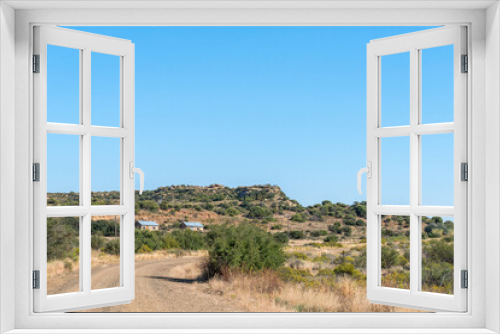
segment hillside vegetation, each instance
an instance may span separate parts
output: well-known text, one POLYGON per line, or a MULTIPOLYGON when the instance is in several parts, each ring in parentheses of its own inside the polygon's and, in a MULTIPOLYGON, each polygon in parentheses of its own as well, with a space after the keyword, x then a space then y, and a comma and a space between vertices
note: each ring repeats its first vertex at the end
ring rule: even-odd
MULTIPOLYGON (((136 196, 136 219, 150 220, 160 224, 160 231, 135 231, 135 250, 137 254, 165 251, 180 254, 184 252, 206 250, 209 255, 205 267, 206 277, 229 277, 270 269, 281 281, 319 291, 333 289, 341 278, 348 278, 364 286, 366 279, 366 202, 355 202, 351 204, 336 203, 326 200, 315 205, 305 206, 287 196, 279 187, 268 185, 232 188, 216 185, 205 187, 180 185, 158 188, 136 196), (179 229, 182 221, 199 221, 206 227, 203 233, 179 229)), ((440 217, 422 217, 422 290, 453 294, 453 222, 444 220, 440 217)), ((382 286, 409 289, 409 251, 410 221, 408 216, 381 216, 382 286)), ((49 231, 49 260, 63 260, 71 264, 78 260, 78 220, 70 218, 50 218, 48 223, 49 231)), ((109 254, 119 254, 119 238, 115 238, 114 221, 111 217, 92 217, 92 249, 109 254)), ((119 204, 118 192, 99 192, 92 194, 92 204, 97 205, 119 204)), ((48 205, 75 205, 78 201, 78 194, 48 194, 48 205)))

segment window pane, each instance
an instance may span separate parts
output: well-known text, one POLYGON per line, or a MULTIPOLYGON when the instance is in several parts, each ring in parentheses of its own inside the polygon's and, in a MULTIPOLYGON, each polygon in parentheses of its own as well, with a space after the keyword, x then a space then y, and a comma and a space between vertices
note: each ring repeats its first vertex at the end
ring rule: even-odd
POLYGON ((56 206, 79 205, 80 169, 80 136, 75 135, 55 134, 47 134, 47 206, 56 206))
POLYGON ((92 137, 91 142, 91 161, 92 159, 91 171, 92 205, 116 205, 120 204, 120 186, 121 166, 120 162, 121 142, 121 138, 101 137, 92 137))
POLYGON ((47 218, 47 294, 50 295, 74 292, 80 292, 79 267, 80 262, 79 255, 80 217, 59 217, 57 218, 47 218))
POLYGON ((410 104, 410 56, 408 51, 403 53, 383 56, 381 58, 381 115, 382 127, 401 126, 410 125, 410 114, 409 110, 410 104))
POLYGON ((381 205, 410 205, 410 193, 409 189, 410 181, 410 168, 409 163, 410 157, 409 148, 410 144, 409 137, 390 137, 381 139, 381 161, 380 165, 381 171, 381 205))
POLYGON ((118 127, 120 126, 120 56, 109 55, 95 52, 92 52, 91 59, 91 82, 92 86, 91 117, 91 125, 118 127))
POLYGON ((410 284, 410 216, 395 216, 383 215, 381 223, 381 286, 404 289, 410 289, 410 284))
POLYGON ((91 265, 91 290, 120 287, 120 234, 121 216, 93 216, 91 223, 91 246, 92 250, 91 265))
POLYGON ((79 124, 80 120, 80 50, 57 46, 47 45, 47 122, 64 123, 79 124))
POLYGON ((435 135, 424 135, 421 137, 422 177, 422 205, 435 206, 454 206, 454 200, 454 134, 437 134, 435 135))
POLYGON ((454 51, 453 45, 452 45, 421 50, 421 97, 422 123, 429 123, 454 122, 454 73, 453 69, 454 63, 453 55, 454 51))
POLYGON ((454 222, 453 217, 421 217, 422 233, 422 274, 421 291, 450 294, 453 294, 454 274, 454 222))

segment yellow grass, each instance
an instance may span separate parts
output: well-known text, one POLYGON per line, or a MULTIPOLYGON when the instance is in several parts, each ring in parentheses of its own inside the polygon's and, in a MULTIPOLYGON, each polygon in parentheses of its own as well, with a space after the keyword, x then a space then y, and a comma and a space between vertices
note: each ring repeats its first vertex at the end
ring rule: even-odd
POLYGON ((403 308, 373 304, 366 299, 366 285, 362 282, 357 282, 349 277, 342 278, 332 287, 323 286, 318 288, 307 288, 300 284, 290 282, 286 283, 281 281, 270 272, 258 274, 251 274, 233 273, 230 279, 225 280, 220 278, 211 279, 209 283, 211 289, 218 294, 227 295, 235 299, 249 312, 419 312, 419 311, 403 308))

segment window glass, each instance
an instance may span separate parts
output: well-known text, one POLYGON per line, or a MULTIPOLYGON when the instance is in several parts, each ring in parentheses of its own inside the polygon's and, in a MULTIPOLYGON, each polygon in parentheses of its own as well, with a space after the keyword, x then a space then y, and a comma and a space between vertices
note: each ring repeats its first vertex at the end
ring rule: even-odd
POLYGON ((421 291, 449 294, 453 294, 454 284, 454 221, 453 217, 429 217, 421 216, 422 234, 422 274, 421 291))
POLYGON ((454 61, 453 57, 454 51, 453 45, 444 46, 421 50, 421 119, 424 124, 431 123, 454 122, 454 70, 453 72, 454 61))
POLYGON ((53 295, 80 291, 80 285, 79 273, 80 265, 79 247, 80 231, 80 217, 56 217, 47 219, 47 295, 53 295))
POLYGON ((400 126, 410 125, 410 119, 410 57, 409 52, 399 53, 400 54, 386 55, 381 57, 381 90, 380 94, 381 102, 381 115, 382 127, 400 126))
POLYGON ((92 80, 91 121, 91 125, 101 126, 120 127, 120 82, 121 78, 120 69, 120 57, 118 56, 92 52, 91 60, 92 70, 91 82, 92 80))
POLYGON ((51 45, 47 45, 47 122, 80 124, 80 51, 81 50, 51 45))
POLYGON ((120 236, 121 216, 114 215, 112 216, 93 216, 91 222, 91 246, 92 250, 91 267, 92 272, 91 277, 91 286, 92 290, 112 288, 121 286, 120 253, 120 236))
POLYGON ((49 133, 47 136, 47 206, 56 206, 79 205, 80 171, 80 136, 61 134, 55 134, 49 133))

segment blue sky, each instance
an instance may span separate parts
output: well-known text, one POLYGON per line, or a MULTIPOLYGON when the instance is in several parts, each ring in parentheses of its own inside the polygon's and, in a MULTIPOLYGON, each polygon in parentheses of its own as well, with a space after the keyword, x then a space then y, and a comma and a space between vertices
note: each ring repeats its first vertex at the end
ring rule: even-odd
MULTIPOLYGON (((175 184, 207 185, 217 183, 232 187, 267 183, 280 186, 288 196, 306 205, 328 200, 349 203, 366 199, 356 191, 356 173, 366 162, 366 45, 370 40, 427 29, 422 27, 71 27, 79 30, 131 40, 136 46, 136 165, 146 173, 145 189, 175 184)), ((48 121, 78 123, 78 52, 50 46, 48 64, 48 121)), ((453 121, 452 67, 449 61, 453 48, 449 46, 423 51, 422 103, 424 123, 453 121)), ((453 135, 437 135, 423 138, 423 205, 453 205, 451 170, 453 135)), ((407 125, 409 120, 409 59, 406 54, 385 56, 382 61, 382 126, 407 125)), ((116 56, 92 54, 92 125, 118 126, 119 63, 116 56)), ((408 204, 409 138, 389 138, 382 141, 383 204, 408 204)), ((48 191, 78 191, 78 140, 64 135, 48 135, 48 191)), ((109 138, 93 139, 92 168, 92 191, 119 189, 119 154, 116 141, 109 138)))

